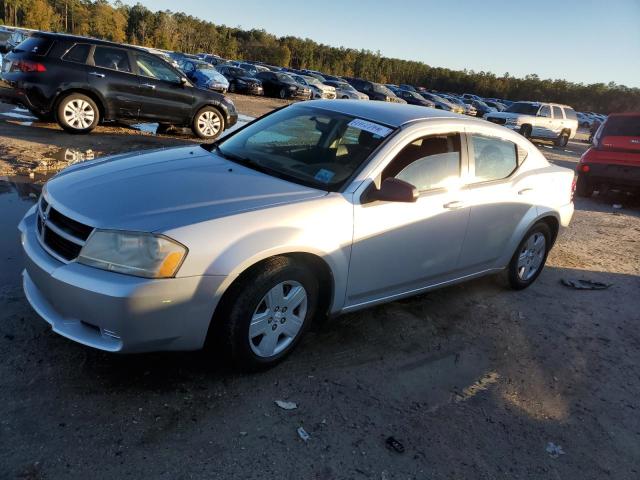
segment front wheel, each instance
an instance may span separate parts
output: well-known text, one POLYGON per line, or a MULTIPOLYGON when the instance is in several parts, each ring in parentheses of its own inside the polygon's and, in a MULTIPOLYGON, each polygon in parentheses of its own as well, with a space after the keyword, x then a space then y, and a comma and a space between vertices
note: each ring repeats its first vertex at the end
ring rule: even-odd
POLYGON ((61 99, 55 112, 57 121, 62 128, 69 133, 80 134, 90 133, 98 124, 99 120, 99 110, 95 102, 88 96, 81 94, 71 94, 61 99))
POLYGON ((569 140, 569 133, 565 131, 563 131, 558 138, 554 142, 556 146, 560 147, 564 147, 568 144, 569 140))
POLYGON ((279 92, 279 96, 281 99, 285 99, 287 97, 287 93, 285 89, 283 88, 281 88, 279 92))
POLYGON ((192 125, 193 132, 200 138, 210 140, 217 138, 224 129, 225 121, 220 111, 214 107, 207 106, 201 109, 195 116, 192 125))
POLYGON ((316 310, 319 288, 317 280, 310 270, 300 263, 288 257, 276 257, 251 272, 234 287, 229 298, 232 303, 225 308, 225 322, 222 329, 222 338, 230 352, 233 360, 243 368, 251 370, 273 366, 292 351, 311 322, 316 310))
POLYGON ((551 231, 546 223, 540 222, 533 226, 524 237, 513 256, 508 267, 508 278, 510 286, 514 289, 519 290, 526 288, 532 284, 537 278, 541 272, 545 264, 551 243, 551 231))

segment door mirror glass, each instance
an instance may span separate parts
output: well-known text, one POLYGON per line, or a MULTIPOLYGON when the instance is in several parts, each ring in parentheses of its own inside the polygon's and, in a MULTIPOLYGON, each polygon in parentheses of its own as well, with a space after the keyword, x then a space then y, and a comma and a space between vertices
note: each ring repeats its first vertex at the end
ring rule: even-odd
POLYGON ((179 81, 179 83, 183 86, 187 85, 188 81, 187 78, 183 77, 181 77, 179 81))
POLYGON ((387 178, 382 183, 379 189, 376 189, 373 183, 371 188, 365 195, 363 203, 368 203, 374 201, 401 202, 408 203, 416 202, 419 196, 419 192, 415 186, 402 180, 395 178, 387 178))

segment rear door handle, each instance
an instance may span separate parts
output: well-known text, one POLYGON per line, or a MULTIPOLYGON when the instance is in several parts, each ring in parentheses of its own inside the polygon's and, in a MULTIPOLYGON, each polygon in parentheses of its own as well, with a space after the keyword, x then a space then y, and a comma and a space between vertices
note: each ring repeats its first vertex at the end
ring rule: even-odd
POLYGON ((448 209, 458 209, 463 207, 464 205, 465 204, 461 201, 452 201, 443 205, 443 208, 448 209))
POLYGON ((89 76, 90 75, 98 77, 103 78, 105 77, 105 74, 97 72, 93 71, 95 72, 89 72, 89 76))
POLYGON ((523 195, 532 191, 533 191, 533 188, 525 188, 523 189, 518 191, 518 195, 523 195))
POLYGON ((147 88, 153 90, 155 90, 156 86, 152 84, 144 83, 146 84, 141 84, 141 87, 147 88))

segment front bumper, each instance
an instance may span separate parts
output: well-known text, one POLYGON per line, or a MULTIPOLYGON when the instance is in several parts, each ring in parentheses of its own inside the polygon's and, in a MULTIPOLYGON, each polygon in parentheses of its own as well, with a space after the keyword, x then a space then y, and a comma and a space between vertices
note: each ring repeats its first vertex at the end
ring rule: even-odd
POLYGON ((127 353, 166 350, 195 350, 203 347, 212 316, 220 296, 218 292, 225 276, 209 276, 181 277, 169 279, 144 279, 101 270, 73 262, 66 264, 55 259, 43 249, 37 237, 34 208, 29 211, 19 225, 26 267, 23 273, 23 286, 27 299, 35 311, 52 326, 53 331, 76 342, 105 351, 127 353))

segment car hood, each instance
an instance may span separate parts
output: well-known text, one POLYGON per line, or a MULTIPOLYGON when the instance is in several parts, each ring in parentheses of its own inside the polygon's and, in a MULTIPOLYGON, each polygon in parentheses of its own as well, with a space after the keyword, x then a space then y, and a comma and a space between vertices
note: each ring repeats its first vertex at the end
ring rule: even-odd
POLYGON ((488 117, 489 116, 493 118, 501 118, 505 119, 510 118, 515 118, 532 117, 531 115, 521 114, 522 113, 505 112, 493 111, 488 113, 488 117))
POLYGON ((198 146, 189 146, 119 155, 72 166, 51 179, 45 186, 46 197, 52 205, 62 213, 78 221, 99 228, 142 231, 160 231, 252 210, 324 196, 326 192, 298 185, 231 162, 198 146))

